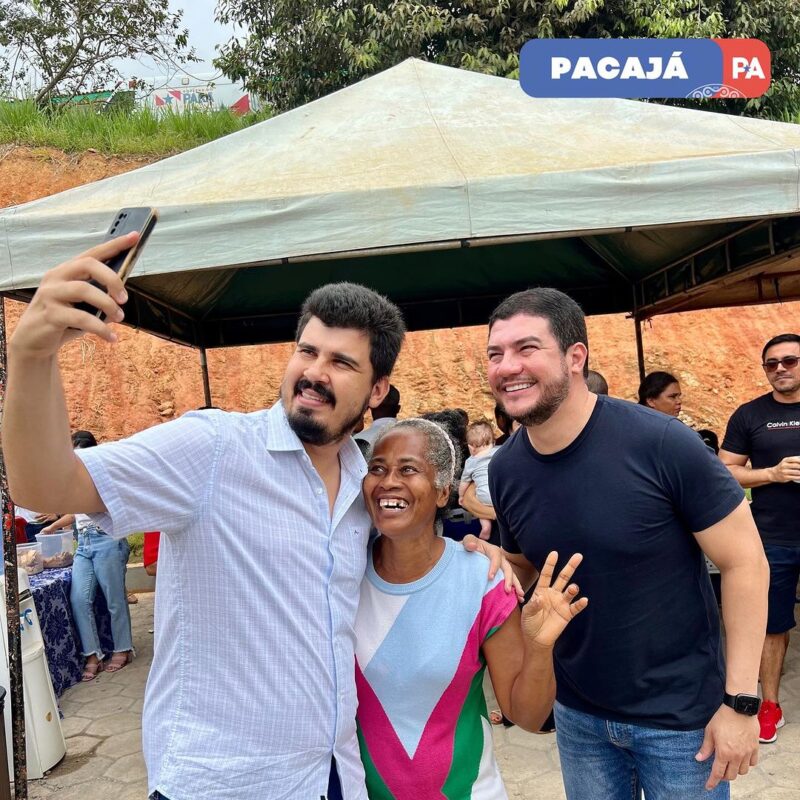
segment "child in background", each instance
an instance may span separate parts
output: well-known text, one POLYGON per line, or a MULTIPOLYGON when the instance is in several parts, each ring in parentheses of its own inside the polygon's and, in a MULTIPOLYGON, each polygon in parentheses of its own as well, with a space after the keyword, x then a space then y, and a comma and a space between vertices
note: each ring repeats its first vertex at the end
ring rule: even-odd
MULTIPOLYGON (((488 482, 488 469, 490 460, 498 448, 494 444, 494 432, 490 423, 484 420, 474 422, 468 426, 467 435, 467 442, 470 453, 470 457, 466 459, 459 485, 459 502, 463 501, 464 494, 470 483, 475 483, 477 500, 487 505, 492 505, 488 482)), ((481 531, 480 539, 489 540, 491 533, 491 520, 480 518, 481 531)))

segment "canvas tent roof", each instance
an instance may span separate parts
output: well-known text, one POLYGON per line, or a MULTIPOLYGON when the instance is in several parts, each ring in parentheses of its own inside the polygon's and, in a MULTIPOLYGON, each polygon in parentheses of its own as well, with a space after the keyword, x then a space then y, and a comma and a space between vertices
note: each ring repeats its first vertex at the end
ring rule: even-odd
POLYGON ((129 283, 128 322, 180 343, 211 347, 291 339, 299 303, 311 287, 333 280, 355 280, 383 291, 402 306, 411 329, 483 323, 499 297, 531 285, 553 285, 572 293, 590 313, 633 311, 639 314, 800 296, 800 184, 798 164, 800 126, 622 100, 542 100, 524 95, 517 82, 411 60, 334 94, 217 141, 137 170, 0 212, 0 291, 25 298, 50 266, 96 243, 120 206, 155 205, 162 218, 129 283))

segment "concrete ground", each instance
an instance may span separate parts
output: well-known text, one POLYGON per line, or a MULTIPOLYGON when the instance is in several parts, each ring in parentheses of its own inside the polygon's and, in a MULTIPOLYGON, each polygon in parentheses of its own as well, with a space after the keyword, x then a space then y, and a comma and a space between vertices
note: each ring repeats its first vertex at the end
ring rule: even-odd
MULTIPOLYGON (((146 800, 147 786, 141 747, 140 719, 145 682, 152 658, 153 594, 140 594, 138 604, 131 607, 136 658, 131 664, 116 674, 101 674, 95 681, 73 687, 61 698, 62 724, 67 743, 67 756, 44 779, 29 782, 29 797, 33 800, 146 800)), ((734 782, 731 796, 737 800, 799 800, 800 791, 800 634, 795 634, 788 657, 782 689, 783 707, 788 723, 780 732, 776 744, 761 746, 761 763, 749 775, 734 782)), ((494 729, 496 752, 510 798, 514 800, 562 800, 564 795, 554 734, 536 735, 499 726, 494 729)))

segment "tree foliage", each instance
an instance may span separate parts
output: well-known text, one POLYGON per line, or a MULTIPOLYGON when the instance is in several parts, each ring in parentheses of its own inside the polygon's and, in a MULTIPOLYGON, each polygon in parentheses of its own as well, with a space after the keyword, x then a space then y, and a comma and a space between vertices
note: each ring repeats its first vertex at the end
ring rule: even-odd
POLYGON ((121 59, 148 56, 155 60, 184 62, 195 58, 188 44, 188 32, 181 27, 182 12, 170 12, 167 0, 0 0, 0 87, 9 94, 32 75, 40 78, 35 100, 40 103, 56 93, 72 95, 108 87, 121 77, 114 62, 121 59))
POLYGON ((797 66, 800 62, 800 5, 792 0, 440 0, 434 3, 409 0, 373 0, 367 4, 350 0, 218 0, 217 16, 220 21, 244 26, 247 34, 233 37, 222 49, 215 64, 231 78, 244 81, 249 90, 268 97, 278 110, 287 110, 343 87, 412 56, 439 63, 505 77, 518 77, 520 47, 529 39, 560 37, 750 37, 763 39, 773 53, 773 86, 767 96, 749 101, 713 101, 713 109, 776 118, 788 118, 800 111, 797 66))

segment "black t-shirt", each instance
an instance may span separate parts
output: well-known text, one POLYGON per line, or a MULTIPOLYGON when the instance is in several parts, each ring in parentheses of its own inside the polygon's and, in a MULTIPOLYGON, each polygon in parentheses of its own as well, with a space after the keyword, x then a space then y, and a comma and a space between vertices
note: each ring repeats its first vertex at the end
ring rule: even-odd
MULTIPOLYGON (((748 457, 754 470, 776 466, 784 457, 800 455, 800 403, 779 403, 770 393, 740 406, 731 417, 722 446, 723 450, 748 457)), ((784 483, 772 483, 752 489, 752 512, 763 541, 768 544, 800 546, 800 483, 784 483)))
POLYGON ((716 603, 702 553, 692 533, 703 531, 731 513, 743 500, 743 490, 695 432, 674 418, 622 400, 598 395, 596 407, 582 433, 565 449, 549 456, 536 453, 524 428, 519 430, 492 459, 488 478, 505 550, 522 554, 539 569, 550 550, 559 551, 559 565, 577 551, 585 557, 574 578, 590 601, 587 610, 572 621, 555 646, 557 697, 562 704, 603 718, 658 728, 686 730, 702 728, 721 705, 724 688, 724 671, 716 603))

